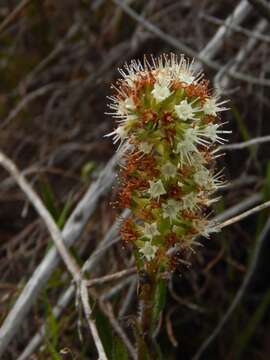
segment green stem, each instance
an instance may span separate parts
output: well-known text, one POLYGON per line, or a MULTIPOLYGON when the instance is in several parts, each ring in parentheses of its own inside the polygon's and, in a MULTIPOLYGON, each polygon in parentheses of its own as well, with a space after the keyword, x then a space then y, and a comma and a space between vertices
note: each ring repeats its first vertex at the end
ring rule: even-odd
POLYGON ((152 274, 149 278, 147 283, 139 284, 140 296, 140 302, 141 310, 140 308, 139 331, 140 333, 138 341, 138 360, 155 360, 159 357, 156 352, 155 345, 152 336, 153 328, 152 319, 153 317, 154 301, 156 285, 156 276, 152 274))

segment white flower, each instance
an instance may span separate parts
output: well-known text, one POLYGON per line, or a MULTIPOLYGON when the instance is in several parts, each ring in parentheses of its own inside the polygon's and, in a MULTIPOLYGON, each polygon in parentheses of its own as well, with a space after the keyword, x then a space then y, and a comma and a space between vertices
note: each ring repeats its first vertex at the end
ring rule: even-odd
POLYGON ((170 74, 168 72, 169 69, 167 68, 163 68, 163 69, 159 71, 157 77, 157 81, 159 85, 169 87, 171 81, 170 74))
POLYGON ((157 102, 160 102, 164 100, 168 97, 169 97, 171 93, 168 87, 166 86, 160 85, 157 81, 154 86, 154 89, 152 90, 152 94, 157 102))
POLYGON ((144 69, 144 68, 140 61, 132 60, 130 64, 125 64, 124 69, 118 69, 123 78, 130 87, 133 87, 136 80, 138 80, 139 75, 144 69))
POLYGON ((139 150, 145 154, 149 154, 152 150, 153 145, 146 142, 141 142, 138 146, 139 150))
POLYGON ((130 110, 135 110, 136 108, 135 104, 132 98, 133 97, 129 97, 127 98, 126 98, 124 102, 125 106, 125 109, 130 110))
MULTIPOLYGON (((126 97, 125 100, 120 100, 116 97, 112 96, 108 98, 112 101, 112 103, 108 105, 111 110, 112 108, 112 112, 107 112, 105 113, 113 116, 119 120, 117 121, 121 124, 125 123, 130 120, 133 121, 137 119, 138 118, 136 114, 133 112, 136 110, 136 106, 131 96, 126 97)), ((126 93, 121 95, 126 96, 126 93)))
POLYGON ((170 82, 171 80, 167 70, 169 69, 165 68, 162 68, 164 69, 160 69, 156 77, 156 81, 154 85, 154 87, 152 91, 152 94, 157 102, 160 102, 164 100, 171 95, 171 91, 169 90, 170 82))
POLYGON ((204 132, 200 130, 195 127, 196 128, 188 128, 185 133, 184 138, 184 139, 177 144, 177 147, 175 152, 179 154, 180 156, 180 164, 184 162, 186 160, 191 164, 192 162, 194 152, 195 153, 199 153, 199 152, 196 146, 197 144, 202 145, 206 147, 209 145, 209 141, 206 140, 201 137, 205 135, 205 133, 204 132))
POLYGON ((171 177, 175 177, 177 173, 177 167, 170 162, 166 162, 163 166, 162 164, 161 171, 162 175, 167 179, 171 177))
POLYGON ((217 98, 215 97, 211 98, 207 98, 203 106, 203 110, 206 115, 218 116, 217 115, 217 113, 223 111, 227 110, 227 108, 226 107, 222 107, 223 104, 227 102, 226 100, 219 103, 217 103, 217 98))
POLYGON ((120 147, 122 143, 123 143, 127 136, 128 132, 124 126, 118 126, 115 130, 110 133, 105 135, 105 137, 113 136, 113 142, 114 144, 120 141, 120 147))
POLYGON ((209 185, 211 181, 211 176, 209 170, 208 171, 205 167, 201 167, 194 175, 194 181, 199 185, 205 187, 209 186, 209 185))
POLYGON ((191 165, 192 160, 192 156, 194 152, 198 151, 194 143, 189 141, 183 140, 177 144, 176 152, 180 157, 180 165, 181 165, 187 160, 191 165))
POLYGON ((232 131, 218 130, 218 128, 223 125, 221 124, 209 124, 208 126, 204 128, 203 133, 204 136, 210 139, 213 143, 216 142, 223 144, 228 139, 225 139, 219 136, 218 134, 229 133, 232 131))
POLYGON ((198 144, 203 146, 207 146, 209 143, 210 142, 206 140, 201 137, 205 135, 205 128, 204 131, 197 129, 199 128, 193 127, 192 128, 188 128, 185 133, 185 142, 188 143, 198 144))
POLYGON ((163 212, 163 218, 169 218, 170 222, 171 222, 176 219, 178 214, 181 209, 181 204, 177 201, 173 199, 169 199, 166 204, 162 204, 163 212))
POLYGON ((121 100, 118 102, 117 113, 118 114, 122 116, 127 115, 130 109, 131 110, 135 110, 136 108, 136 107, 132 98, 131 97, 127 97, 125 100, 121 100))
POLYGON ((197 184, 206 188, 206 190, 211 191, 217 190, 217 189, 222 187, 224 185, 224 181, 222 179, 222 170, 217 173, 218 174, 212 175, 209 170, 202 166, 194 175, 194 180, 197 184))
POLYGON ((153 224, 145 223, 144 227, 143 236, 151 239, 151 240, 156 236, 160 235, 160 231, 159 233, 157 226, 157 223, 151 223, 153 224))
POLYGON ((193 154, 192 159, 192 164, 194 167, 195 168, 199 168, 204 164, 207 162, 205 158, 202 154, 201 152, 197 152, 193 154))
POLYGON ((195 74, 195 71, 193 67, 194 61, 192 60, 191 62, 185 58, 182 54, 179 60, 176 56, 172 54, 170 61, 169 60, 172 74, 172 77, 176 80, 178 80, 185 83, 189 85, 194 82, 199 82, 202 77, 202 73, 199 72, 195 74))
POLYGON ((196 118, 194 116, 195 113, 199 111, 199 109, 196 109, 192 107, 192 103, 188 103, 188 101, 186 100, 182 100, 179 105, 175 105, 175 111, 177 115, 181 120, 185 121, 189 119, 192 120, 196 120, 196 118))
POLYGON ((146 241, 143 246, 143 247, 139 249, 139 252, 143 254, 147 261, 152 261, 150 260, 154 259, 156 253, 158 249, 158 247, 154 245, 152 245, 150 241, 146 241))
POLYGON ((194 77, 190 71, 183 71, 181 72, 180 73, 178 79, 182 82, 184 82, 189 85, 195 80, 195 75, 194 77))
POLYGON ((190 210, 192 211, 196 209, 197 208, 199 208, 198 203, 198 197, 196 193, 195 192, 191 192, 187 194, 182 198, 183 205, 182 203, 182 208, 186 210, 190 210))
POLYGON ((151 198, 159 198, 161 195, 166 194, 166 191, 161 180, 157 180, 159 181, 149 181, 150 187, 149 191, 151 198))
POLYGON ((209 238, 211 233, 216 233, 220 231, 220 230, 213 221, 211 221, 195 219, 194 221, 193 219, 193 225, 196 230, 199 234, 200 235, 206 238, 209 238))

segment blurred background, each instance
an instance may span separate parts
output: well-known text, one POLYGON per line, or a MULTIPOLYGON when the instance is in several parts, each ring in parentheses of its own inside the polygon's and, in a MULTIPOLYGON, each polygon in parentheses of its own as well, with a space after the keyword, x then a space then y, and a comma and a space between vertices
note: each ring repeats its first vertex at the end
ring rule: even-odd
MULTIPOLYGON (((107 114, 107 96, 111 94, 110 86, 119 76, 117 69, 134 58, 142 60, 144 55, 175 52, 195 59, 224 99, 230 99, 230 111, 223 114, 222 119, 232 131, 225 156, 218 161, 228 181, 214 210, 221 219, 226 219, 269 199, 270 189, 269 135, 270 94, 270 35, 269 31, 270 7, 267 1, 205 0, 56 0, 0 0, 0 147, 25 174, 42 199, 59 226, 63 228, 68 218, 89 187, 95 183, 116 149, 104 135, 114 128, 114 120, 107 114), (254 138, 254 144, 231 146, 236 143, 248 142, 254 138)), ((268 227, 269 211, 265 210, 228 228, 205 242, 195 255, 192 269, 180 268, 171 278, 161 325, 157 332, 157 340, 164 350, 163 359, 191 359, 213 331, 228 309, 245 280, 246 285, 230 317, 201 357, 207 359, 270 359, 270 317, 269 313, 270 293, 269 277, 270 273, 268 227)), ((44 225, 12 179, 3 169, 0 176, 0 322, 4 320, 27 282, 52 245, 44 225)), ((71 283, 63 265, 55 268, 39 293, 37 299, 4 354, 3 359, 18 359, 40 327, 44 325, 44 335, 24 359, 97 359, 93 344, 83 321, 80 327, 85 339, 81 343, 78 333, 78 313, 73 299, 56 317, 52 311, 62 293, 71 283)), ((94 252, 120 213, 110 206, 117 189, 109 182, 100 195, 81 235, 72 245, 71 251, 81 264, 94 252)), ((132 318, 136 312, 136 278, 131 277, 96 289, 113 307, 115 314, 124 330, 130 335, 132 318)), ((99 261, 91 273, 92 278, 124 269, 131 265, 130 252, 117 241, 99 261)), ((106 321, 106 317, 96 309, 97 324, 102 327, 109 346, 112 342, 112 331, 106 321)), ((115 169, 108 168, 112 176, 115 169)))

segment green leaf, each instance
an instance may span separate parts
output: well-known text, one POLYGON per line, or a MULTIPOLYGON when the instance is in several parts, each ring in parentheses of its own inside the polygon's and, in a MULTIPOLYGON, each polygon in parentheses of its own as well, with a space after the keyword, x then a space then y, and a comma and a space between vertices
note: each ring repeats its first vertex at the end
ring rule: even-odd
POLYGON ((41 193, 43 201, 47 209, 55 220, 57 221, 59 215, 58 210, 55 204, 56 203, 54 195, 51 187, 49 183, 44 181, 40 184, 41 189, 41 193))
POLYGON ((91 174, 96 167, 96 162, 92 161, 89 161, 85 163, 81 169, 81 177, 82 181, 87 182, 88 182, 89 179, 91 174))
POLYGON ((99 309, 96 309, 95 314, 93 314, 94 317, 96 321, 96 324, 99 335, 105 351, 107 355, 110 360, 112 359, 113 343, 113 339, 112 330, 109 322, 107 319, 99 309))
POLYGON ((154 305, 152 315, 152 329, 153 331, 159 319, 160 314, 163 309, 165 305, 166 297, 166 282, 162 279, 160 279, 157 284, 155 289, 154 300, 154 305))
POLYGON ((68 198, 57 220, 57 224, 61 230, 63 228, 67 219, 69 212, 70 209, 72 204, 72 194, 71 192, 68 196, 68 198))
POLYGON ((120 338, 116 336, 115 335, 113 342, 113 347, 112 360, 120 360, 118 359, 124 360, 128 360, 129 358, 129 356, 126 348, 124 344, 120 338))
MULTIPOLYGON (((232 104, 231 107, 231 112, 234 116, 236 121, 237 122, 239 131, 244 141, 247 141, 252 138, 248 129, 242 116, 235 105, 232 104)), ((253 159, 256 159, 256 150, 253 146, 249 146, 251 147, 248 147, 248 150, 253 159)))
POLYGON ((57 349, 59 342, 59 328, 57 320, 54 315, 53 312, 52 307, 48 300, 47 295, 45 290, 45 295, 46 297, 44 302, 45 306, 46 320, 45 341, 47 350, 52 358, 54 360, 61 360, 61 358, 57 350, 57 349))
POLYGON ((246 141, 250 139, 251 137, 247 127, 246 128, 245 122, 237 108, 234 104, 231 104, 231 112, 234 116, 234 117, 237 122, 239 130, 244 141, 246 141))

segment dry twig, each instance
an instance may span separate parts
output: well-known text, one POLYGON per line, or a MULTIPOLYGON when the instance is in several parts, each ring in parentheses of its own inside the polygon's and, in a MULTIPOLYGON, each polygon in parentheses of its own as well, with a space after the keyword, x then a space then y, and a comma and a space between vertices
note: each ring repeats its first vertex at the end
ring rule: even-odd
POLYGON ((213 331, 202 344, 199 349, 196 353, 192 360, 198 360, 204 352, 215 339, 231 316, 233 312, 240 302, 247 289, 251 279, 256 269, 261 249, 264 242, 270 229, 270 217, 266 223, 259 237, 256 242, 254 253, 252 260, 247 272, 241 285, 229 307, 213 331))
MULTIPOLYGON (((4 352, 14 335, 19 329, 24 318, 27 314, 40 291, 46 283, 51 274, 59 262, 58 254, 55 248, 52 248, 46 255, 35 271, 32 276, 28 281, 3 323, 0 332, 0 353, 4 352)), ((93 212, 99 198, 111 185, 114 179, 114 174, 113 170, 118 158, 119 154, 116 154, 108 163, 95 182, 90 187, 67 221, 62 232, 62 236, 66 246, 70 246, 80 235, 89 218, 93 212)))
POLYGON ((4 20, 0 25, 0 33, 13 21, 16 19, 16 18, 22 11, 27 5, 29 5, 31 0, 22 0, 15 8, 4 20))
POLYGON ((217 225, 218 228, 221 229, 225 227, 233 224, 242 220, 247 217, 265 209, 269 207, 270 207, 270 201, 267 201, 259 205, 236 216, 222 223, 217 225))
POLYGON ((223 145, 219 148, 222 150, 230 151, 234 150, 238 150, 242 149, 255 145, 262 144, 268 142, 270 142, 270 135, 266 135, 266 136, 257 137, 247 141, 238 143, 231 144, 225 145, 223 145))
POLYGON ((51 215, 42 202, 39 197, 32 188, 24 176, 19 171, 13 162, 0 151, 0 163, 14 178, 19 186, 44 222, 60 255, 73 279, 77 286, 79 287, 83 306, 88 323, 90 329, 100 358, 106 360, 107 358, 94 321, 92 321, 90 316, 91 310, 88 298, 86 283, 84 279, 81 276, 80 268, 68 251, 64 243, 62 235, 51 215))

